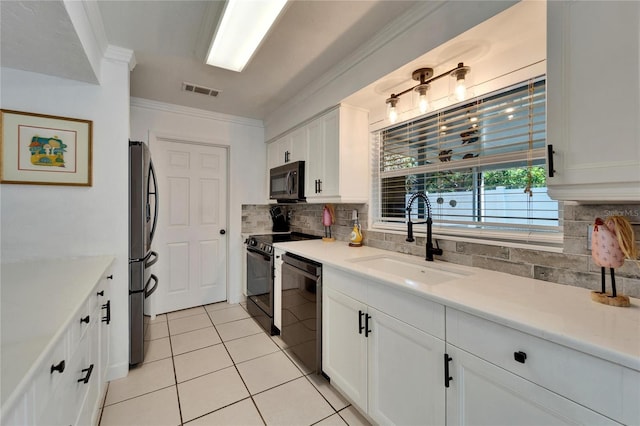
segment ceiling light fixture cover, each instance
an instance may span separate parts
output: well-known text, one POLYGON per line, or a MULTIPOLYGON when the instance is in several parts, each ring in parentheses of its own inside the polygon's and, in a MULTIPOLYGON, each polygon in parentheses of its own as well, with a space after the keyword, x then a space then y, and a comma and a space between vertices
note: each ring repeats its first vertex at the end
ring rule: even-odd
POLYGON ((221 19, 215 33, 207 55, 206 64, 239 72, 243 70, 257 49, 271 27, 284 8, 287 0, 227 0, 221 19))

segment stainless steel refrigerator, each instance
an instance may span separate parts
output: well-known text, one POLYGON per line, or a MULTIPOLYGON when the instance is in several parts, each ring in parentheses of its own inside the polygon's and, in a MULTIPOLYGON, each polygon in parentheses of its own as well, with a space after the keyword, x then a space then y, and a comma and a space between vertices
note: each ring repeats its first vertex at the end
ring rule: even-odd
POLYGON ((152 243, 158 220, 158 192, 156 176, 148 147, 142 142, 129 141, 129 248, 129 313, 130 335, 130 349, 129 362, 131 366, 144 361, 144 334, 147 323, 144 314, 144 301, 157 289, 158 279, 156 275, 152 274, 150 268, 158 260, 158 254, 151 250, 152 243))

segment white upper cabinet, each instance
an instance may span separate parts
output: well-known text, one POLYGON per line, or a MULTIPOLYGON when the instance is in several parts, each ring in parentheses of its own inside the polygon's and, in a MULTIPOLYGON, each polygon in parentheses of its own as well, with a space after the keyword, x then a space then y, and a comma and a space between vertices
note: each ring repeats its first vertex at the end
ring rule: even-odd
POLYGON ((267 156, 268 170, 275 167, 283 165, 290 162, 305 160, 307 148, 306 145, 306 132, 304 128, 298 128, 268 144, 267 151, 267 156))
POLYGON ((305 194, 309 202, 346 202, 363 203, 368 201, 369 181, 369 173, 368 162, 369 157, 368 130, 368 112, 346 105, 342 105, 311 121, 307 126, 308 150, 306 167, 305 194))
POLYGON ((341 105, 300 125, 283 136, 269 143, 267 150, 267 170, 292 161, 305 160, 305 195, 308 202, 315 203, 333 202, 338 203, 364 203, 368 201, 369 185, 369 149, 368 112, 351 106, 341 105))
POLYGON ((640 2, 596 2, 564 1, 547 3, 547 56, 548 62, 547 79, 547 139, 548 149, 555 151, 548 160, 549 171, 548 192, 552 198, 560 200, 591 201, 640 201, 640 32, 640 2))

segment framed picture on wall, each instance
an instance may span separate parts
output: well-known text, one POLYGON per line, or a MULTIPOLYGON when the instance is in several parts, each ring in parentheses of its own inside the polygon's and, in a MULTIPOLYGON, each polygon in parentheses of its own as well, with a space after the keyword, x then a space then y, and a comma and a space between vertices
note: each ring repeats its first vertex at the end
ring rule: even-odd
POLYGON ((0 184, 22 184, 92 186, 92 121, 80 119, 1 109, 0 114, 0 184))

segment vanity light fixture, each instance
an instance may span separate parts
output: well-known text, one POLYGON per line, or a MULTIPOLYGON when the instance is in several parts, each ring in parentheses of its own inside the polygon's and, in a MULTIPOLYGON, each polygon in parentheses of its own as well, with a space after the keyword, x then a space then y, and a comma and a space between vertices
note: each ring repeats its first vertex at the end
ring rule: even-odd
POLYGON ((399 97, 410 92, 414 92, 417 96, 417 102, 420 113, 425 114, 431 106, 430 91, 430 87, 431 83, 445 76, 451 76, 453 82, 452 97, 457 101, 461 101, 465 99, 466 95, 466 77, 470 72, 470 67, 460 62, 456 67, 437 76, 433 76, 434 71, 433 68, 422 68, 415 70, 412 74, 413 79, 420 83, 399 93, 393 94, 386 100, 387 108, 387 115, 389 120, 392 124, 396 122, 398 116, 397 109, 397 105, 399 101, 399 97))
POLYGON ((288 0, 256 0, 252 1, 242 0, 227 0, 224 9, 222 16, 214 34, 206 59, 206 64, 231 70, 241 72, 252 57, 267 33, 284 8, 288 0))

